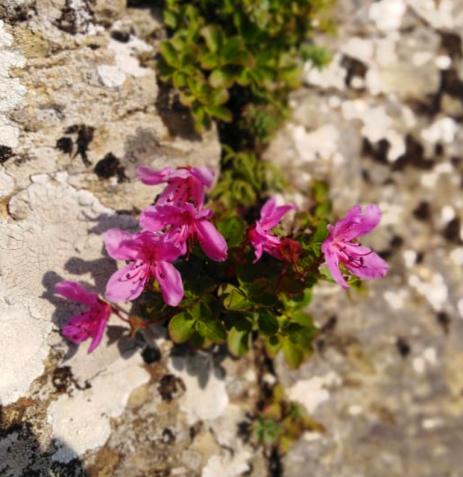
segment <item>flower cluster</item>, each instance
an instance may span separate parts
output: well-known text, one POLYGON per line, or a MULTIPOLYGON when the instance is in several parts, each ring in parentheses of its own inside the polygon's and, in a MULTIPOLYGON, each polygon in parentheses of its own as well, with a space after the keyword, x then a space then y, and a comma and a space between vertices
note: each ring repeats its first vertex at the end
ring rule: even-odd
MULTIPOLYGON (((296 207, 292 205, 278 205, 274 196, 263 205, 258 221, 247 227, 247 232, 230 258, 227 241, 212 221, 213 211, 205 205, 206 191, 213 185, 213 173, 208 169, 199 167, 165 168, 157 172, 147 167, 140 167, 138 172, 141 182, 150 185, 167 184, 154 203, 140 214, 140 232, 134 233, 112 228, 103 235, 108 256, 126 263, 109 278, 106 287, 105 300, 86 290, 78 283, 63 281, 56 286, 56 293, 88 307, 86 311, 71 318, 62 330, 62 334, 71 341, 78 344, 90 338, 89 353, 100 344, 107 323, 112 313, 127 321, 116 303, 135 300, 146 290, 159 290, 163 302, 171 307, 184 308, 185 313, 177 314, 172 326, 178 336, 191 336, 195 326, 209 337, 222 336, 235 326, 225 317, 219 325, 210 321, 206 327, 189 319, 196 313, 182 304, 185 294, 182 266, 191 262, 190 256, 197 243, 204 254, 201 259, 203 264, 227 261, 226 274, 215 273, 219 283, 210 289, 215 296, 210 298, 199 296, 192 306, 203 305, 199 321, 204 320, 204 310, 216 309, 218 314, 244 312, 253 316, 260 305, 267 319, 273 321, 265 323, 258 317, 259 322, 265 329, 288 334, 290 328, 294 334, 298 330, 293 326, 289 328, 279 325, 277 318, 269 317, 268 295, 282 295, 293 296, 300 292, 299 285, 308 286, 307 278, 311 273, 319 275, 318 269, 321 262, 316 260, 315 268, 306 266, 308 258, 303 245, 305 232, 297 236, 283 236, 277 228, 283 217, 296 207), (253 283, 247 282, 250 272, 263 257, 264 253, 268 256, 266 263, 282 263, 281 267, 271 269, 281 277, 273 282, 265 273, 253 283), (262 283, 275 288, 258 291, 262 283), (254 255, 248 259, 250 244, 254 255), (244 288, 236 288, 240 282, 244 288)), ((345 288, 349 287, 342 271, 348 272, 366 280, 383 277, 387 272, 388 266, 376 253, 354 241, 360 236, 370 232, 380 221, 380 212, 377 206, 369 205, 363 210, 358 205, 333 226, 328 225, 328 235, 318 247, 317 257, 322 252, 328 268, 336 282, 345 288)), ((274 306, 275 316, 281 313, 281 305, 274 306)), ((201 277, 201 265, 195 273, 207 283, 206 277, 201 277)))

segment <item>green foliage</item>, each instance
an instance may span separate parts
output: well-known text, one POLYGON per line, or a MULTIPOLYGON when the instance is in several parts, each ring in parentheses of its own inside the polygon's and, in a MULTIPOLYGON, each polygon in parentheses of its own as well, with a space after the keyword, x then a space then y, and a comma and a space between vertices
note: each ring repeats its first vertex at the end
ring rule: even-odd
POLYGON ((329 61, 326 51, 314 45, 311 40, 315 19, 322 30, 329 30, 330 26, 324 16, 333 0, 165 0, 164 19, 171 36, 161 44, 160 51, 159 73, 162 79, 170 82, 179 92, 181 102, 190 108, 198 131, 208 128, 213 120, 227 122, 243 120, 243 129, 250 130, 258 142, 275 130, 285 116, 288 93, 299 86, 302 66, 305 61, 310 61, 319 68, 329 61))
POLYGON ((297 403, 288 400, 284 393, 283 389, 280 385, 276 385, 267 401, 263 410, 256 417, 252 427, 254 439, 259 443, 265 446, 273 446, 278 448, 280 453, 284 454, 288 452, 292 444, 298 440, 304 432, 310 431, 315 432, 324 432, 323 426, 311 418, 307 413, 304 407, 297 403))

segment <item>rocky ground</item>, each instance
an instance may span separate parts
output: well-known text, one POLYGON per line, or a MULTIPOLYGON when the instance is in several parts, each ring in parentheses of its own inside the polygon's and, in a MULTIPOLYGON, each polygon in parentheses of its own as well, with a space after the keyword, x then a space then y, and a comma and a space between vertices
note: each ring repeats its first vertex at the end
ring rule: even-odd
POLYGON ((280 131, 267 152, 267 158, 282 165, 294 188, 287 196, 302 204, 304 192, 315 178, 329 181, 335 212, 340 216, 355 203, 378 202, 384 213, 382 225, 367 241, 388 259, 392 269, 387 279, 369 285, 364 293, 344 293, 335 285, 318 286, 311 309, 323 330, 312 358, 297 371, 290 371, 279 358, 275 371, 290 398, 302 403, 323 431, 305 433, 282 460, 269 475, 268 457, 249 442, 242 426, 259 397, 259 377, 252 356, 236 362, 222 352, 191 354, 171 346, 162 328, 150 330, 143 340, 134 340, 114 321, 108 341, 91 356, 64 343, 57 332, 58 324, 73 310, 51 295, 53 286, 62 277, 93 284, 99 292, 115 265, 102 255, 101 232, 115 225, 131 228, 137 211, 149 201, 153 191, 134 182, 134 169, 140 163, 157 166, 184 163, 218 165, 219 146, 213 131, 201 140, 193 134, 186 116, 159 91, 150 61, 163 30, 156 12, 142 5, 126 8, 124 1, 50 0, 4 0, 0 4, 0 316, 0 360, 0 475, 237 477, 242 475, 300 477, 463 477, 460 449, 463 443, 463 239, 461 230, 463 159, 463 63, 462 54, 463 4, 462 0, 339 0, 335 11, 339 26, 337 36, 320 39, 334 51, 332 64, 321 73, 306 67, 304 88, 293 95, 293 119, 280 131))

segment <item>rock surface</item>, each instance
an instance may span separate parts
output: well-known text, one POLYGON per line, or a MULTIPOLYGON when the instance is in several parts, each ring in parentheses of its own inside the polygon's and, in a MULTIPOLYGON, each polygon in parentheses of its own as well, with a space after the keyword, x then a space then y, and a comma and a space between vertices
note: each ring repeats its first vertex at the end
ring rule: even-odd
POLYGON ((345 293, 333 285, 318 286, 311 309, 322 329, 313 358, 293 372, 278 358, 275 371, 290 398, 301 403, 323 431, 305 433, 279 464, 251 445, 245 428, 261 394, 254 355, 235 362, 220 349, 196 355, 167 341, 163 327, 148 329, 143 338, 133 339, 115 319, 103 346, 89 357, 85 347, 71 348, 58 336, 58 325, 76 309, 53 295, 53 285, 62 278, 78 280, 100 292, 116 265, 103 254, 101 234, 110 227, 134 228, 139 209, 149 203, 157 191, 134 181, 136 165, 199 164, 217 167, 220 147, 213 131, 201 140, 193 133, 187 116, 157 84, 152 62, 163 31, 157 10, 139 2, 71 0, 4 0, 0 6, 0 357, 3 364, 0 382, 0 475, 237 477, 245 475, 256 477, 361 477, 460 477, 461 469, 460 449, 463 443, 463 250, 461 180, 463 172, 463 62, 462 58, 463 4, 458 0, 339 0, 335 11, 340 23, 337 37, 320 39, 335 53, 330 67, 321 72, 305 69, 305 87, 293 95, 293 119, 280 131, 267 152, 268 159, 281 164, 294 187, 287 195, 301 205, 306 202, 303 193, 316 178, 330 182, 334 211, 340 216, 355 203, 378 202, 383 211, 383 224, 368 241, 387 258, 392 268, 386 280, 370 284, 363 293, 345 293))

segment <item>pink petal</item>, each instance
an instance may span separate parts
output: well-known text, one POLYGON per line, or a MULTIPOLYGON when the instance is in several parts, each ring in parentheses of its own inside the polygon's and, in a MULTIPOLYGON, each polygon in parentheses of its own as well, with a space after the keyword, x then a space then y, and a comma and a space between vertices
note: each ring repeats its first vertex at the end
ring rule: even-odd
POLYGON ((327 267, 331 274, 333 278, 341 287, 346 288, 350 288, 343 276, 339 268, 339 257, 336 250, 333 250, 329 241, 330 240, 325 240, 322 246, 322 251, 324 255, 327 267))
POLYGON ((186 227, 181 228, 175 231, 176 232, 171 232, 162 237, 158 242, 156 252, 156 259, 160 261, 167 261, 171 262, 177 259, 186 252, 185 247, 185 243, 188 237, 188 231, 186 227))
POLYGON ((98 295, 87 290, 83 286, 76 282, 68 281, 61 281, 55 285, 55 292, 60 295, 70 300, 83 304, 91 306, 98 302, 98 295))
POLYGON ((212 186, 214 179, 214 174, 212 170, 206 167, 195 167, 191 168, 191 174, 201 182, 204 186, 208 187, 208 188, 212 186))
POLYGON ((160 212, 158 208, 162 206, 150 206, 144 209, 140 217, 140 225, 144 230, 148 230, 152 232, 157 232, 161 230, 169 224, 164 216, 160 212))
POLYGON ((81 314, 71 317, 66 324, 62 328, 61 332, 63 336, 74 343, 78 344, 88 339, 89 335, 89 330, 88 323, 90 322, 91 318, 89 311, 81 314))
POLYGON ((108 310, 107 315, 102 309, 102 314, 98 318, 98 322, 95 327, 92 333, 92 340, 90 345, 88 349, 88 353, 92 352, 98 347, 102 340, 107 323, 110 313, 110 307, 108 306, 108 310))
POLYGON ((151 185, 155 185, 163 183, 170 179, 170 178, 175 172, 172 167, 166 167, 158 171, 146 166, 140 166, 137 170, 137 174, 139 178, 144 184, 151 185))
POLYGON ((144 263, 134 262, 115 272, 110 278, 106 287, 106 297, 113 302, 128 301, 134 300, 142 293, 149 278, 149 266, 144 263))
POLYGON ((290 205, 276 206, 276 198, 272 197, 266 202, 262 208, 259 222, 262 227, 263 228, 268 231, 278 225, 285 214, 296 207, 290 205))
POLYGON ((154 270, 155 276, 160 286, 163 298, 165 303, 171 306, 177 306, 183 298, 184 292, 182 279, 178 270, 170 263, 163 261, 161 261, 156 263, 154 270))
POLYGON ((346 215, 345 217, 338 221, 332 229, 332 236, 340 240, 348 242, 358 237, 366 234, 373 230, 379 223, 381 218, 381 212, 378 206, 374 204, 370 204, 365 207, 363 211, 359 205, 354 206, 346 215))
POLYGON ((201 247, 206 255, 214 261, 225 261, 227 257, 228 246, 224 238, 211 222, 204 220, 200 220, 195 223, 195 228, 201 247))
POLYGON ((103 237, 106 250, 109 256, 117 260, 132 260, 137 257, 138 251, 134 244, 134 239, 135 241, 138 235, 131 234, 125 231, 118 229, 110 229, 104 233, 103 237))
POLYGON ((382 278, 387 274, 389 267, 387 263, 376 253, 367 247, 353 244, 346 244, 345 250, 348 255, 354 258, 354 260, 348 261, 343 261, 346 267, 351 273, 364 280, 370 280, 382 278))

